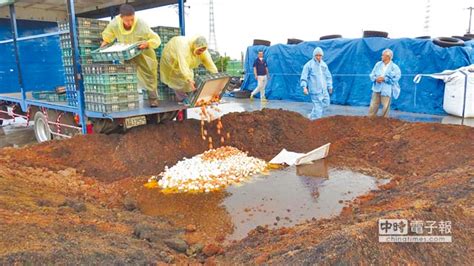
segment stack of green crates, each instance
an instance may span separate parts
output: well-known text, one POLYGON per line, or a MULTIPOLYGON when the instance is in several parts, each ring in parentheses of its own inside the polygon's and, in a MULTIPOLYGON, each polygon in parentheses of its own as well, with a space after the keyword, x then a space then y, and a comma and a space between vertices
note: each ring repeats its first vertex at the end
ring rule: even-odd
MULTIPOLYGON (((93 64, 91 52, 99 48, 102 40, 101 34, 109 22, 94 19, 82 18, 77 18, 77 36, 79 51, 80 64, 93 64)), ((58 22, 58 28, 62 31, 68 31, 68 33, 60 34, 60 44, 61 48, 63 65, 65 70, 66 94, 68 105, 74 106, 78 106, 77 95, 77 89, 75 85, 74 76, 72 46, 69 31, 69 22, 58 22)))
POLYGON ((180 29, 175 27, 156 26, 158 27, 155 27, 151 28, 154 32, 158 34, 161 40, 161 45, 155 50, 158 58, 161 58, 162 52, 165 46, 173 37, 180 36, 180 29))
POLYGON ((106 113, 135 110, 139 108, 139 95, 137 89, 137 75, 136 66, 132 64, 92 64, 90 65, 83 65, 82 69, 84 78, 85 95, 86 109, 90 111, 106 113))
MULTIPOLYGON (((180 36, 180 29, 175 27, 156 26, 151 29, 159 35, 161 40, 161 44, 156 50, 157 59, 160 60, 163 50, 166 45, 173 37, 180 36)), ((173 89, 170 89, 167 85, 163 83, 159 77, 160 75, 160 71, 158 67, 158 89, 157 91, 158 95, 158 99, 162 101, 176 101, 176 97, 173 89)), ((144 96, 146 100, 147 95, 145 91, 144 96)))

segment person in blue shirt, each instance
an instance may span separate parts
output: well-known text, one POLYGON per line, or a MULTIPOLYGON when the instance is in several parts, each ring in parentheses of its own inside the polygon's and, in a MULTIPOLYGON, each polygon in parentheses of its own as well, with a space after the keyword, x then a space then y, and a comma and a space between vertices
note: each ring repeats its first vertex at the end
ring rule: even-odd
POLYGON ((309 95, 313 104, 312 112, 307 116, 312 120, 321 118, 324 112, 330 106, 330 99, 329 94, 332 94, 333 89, 332 84, 332 76, 326 63, 322 59, 324 54, 323 51, 320 47, 316 47, 313 52, 313 58, 304 65, 300 80, 300 85, 303 89, 304 94, 309 95))
POLYGON ((376 117, 379 107, 381 102, 383 106, 382 111, 382 117, 388 117, 391 101, 391 97, 398 99, 400 92, 400 87, 398 82, 401 77, 401 73, 400 69, 396 64, 392 62, 393 56, 393 51, 389 49, 385 49, 382 53, 382 61, 377 62, 370 75, 370 78, 372 82, 372 95, 369 110, 369 117, 376 117))
POLYGON ((260 98, 262 102, 266 102, 265 89, 269 75, 268 67, 266 62, 263 58, 263 51, 259 51, 258 53, 258 57, 254 62, 253 67, 255 79, 256 79, 258 83, 257 87, 253 90, 250 96, 250 100, 253 100, 253 98, 259 91, 260 93, 260 98))

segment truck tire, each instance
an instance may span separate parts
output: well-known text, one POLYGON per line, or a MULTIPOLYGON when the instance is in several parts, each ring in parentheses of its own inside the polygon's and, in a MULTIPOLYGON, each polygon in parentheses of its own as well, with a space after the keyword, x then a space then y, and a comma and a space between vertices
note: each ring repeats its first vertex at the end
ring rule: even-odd
POLYGON ((342 35, 336 34, 332 34, 334 35, 328 35, 322 36, 318 39, 321 40, 326 40, 333 39, 342 38, 342 35))
POLYGON ((386 38, 388 37, 388 33, 387 32, 379 31, 364 31, 363 34, 363 38, 372 37, 381 37, 386 38))
POLYGON ((253 41, 253 45, 259 45, 270 46, 271 44, 271 42, 270 41, 258 39, 254 39, 253 41))
POLYGON ((41 112, 39 111, 35 113, 34 120, 34 131, 36 139, 39 143, 50 141, 52 138, 51 131, 46 116, 41 112))
POLYGON ((431 39, 431 36, 419 36, 414 39, 431 39))
POLYGON ((438 46, 446 48, 448 47, 459 46, 464 46, 464 41, 463 41, 459 39, 448 37, 437 37, 432 40, 434 44, 438 45, 438 46))
POLYGON ((459 39, 463 41, 470 41, 471 39, 471 38, 463 36, 452 36, 452 38, 459 39))
POLYGON ((290 37, 287 41, 287 44, 298 44, 302 42, 303 42, 303 40, 291 38, 290 37))

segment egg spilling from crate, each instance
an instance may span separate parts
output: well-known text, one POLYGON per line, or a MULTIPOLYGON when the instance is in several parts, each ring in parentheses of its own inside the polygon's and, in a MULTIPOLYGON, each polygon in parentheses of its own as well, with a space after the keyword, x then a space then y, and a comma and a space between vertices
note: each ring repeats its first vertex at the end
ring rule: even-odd
POLYGON ((236 148, 228 146, 224 146, 216 149, 212 149, 203 153, 190 158, 184 158, 171 168, 165 167, 165 170, 157 176, 151 177, 145 186, 150 187, 158 186, 165 192, 177 193, 186 192, 208 192, 226 188, 230 185, 237 184, 247 181, 254 175, 264 172, 267 165, 265 161, 254 157, 248 156, 248 154, 236 148))

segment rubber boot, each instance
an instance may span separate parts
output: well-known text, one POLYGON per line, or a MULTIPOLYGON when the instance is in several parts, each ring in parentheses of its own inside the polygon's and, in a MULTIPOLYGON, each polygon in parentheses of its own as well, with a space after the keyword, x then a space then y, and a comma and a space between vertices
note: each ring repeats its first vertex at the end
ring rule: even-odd
POLYGON ((150 107, 154 108, 159 106, 158 96, 156 91, 155 90, 153 91, 148 91, 148 100, 150 107))

